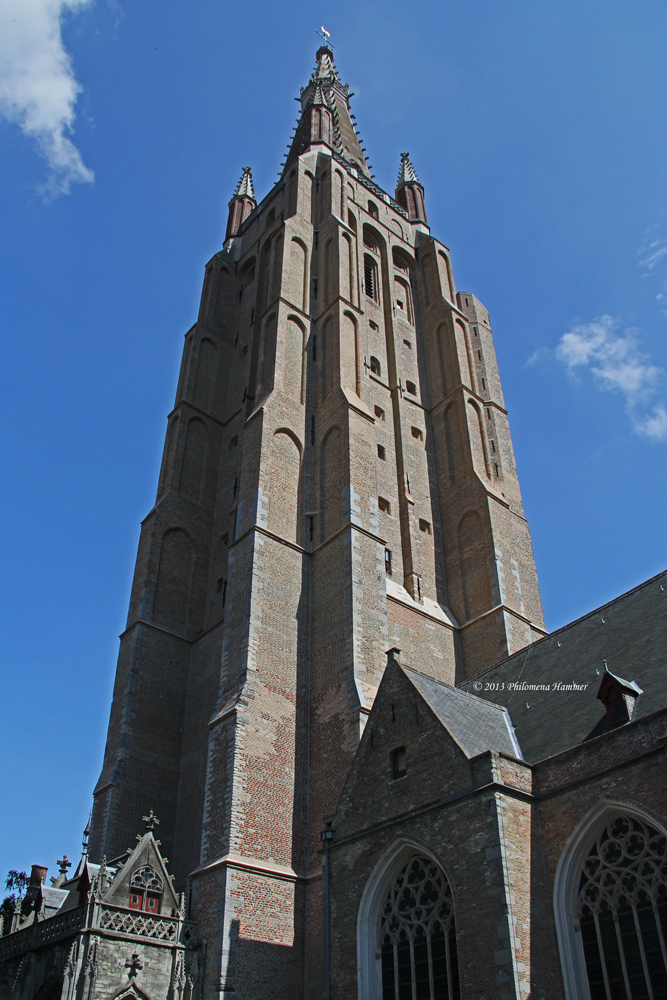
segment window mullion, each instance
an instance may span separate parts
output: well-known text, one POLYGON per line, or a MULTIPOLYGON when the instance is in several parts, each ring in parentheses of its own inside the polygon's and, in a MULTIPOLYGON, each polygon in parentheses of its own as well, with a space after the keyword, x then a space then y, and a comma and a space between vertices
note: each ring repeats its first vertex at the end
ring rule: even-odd
POLYGON ((429 982, 430 1000, 435 1000, 435 990, 433 968, 431 941, 431 928, 428 929, 427 936, 427 954, 428 960, 429 982))
POLYGON ((666 947, 659 913, 654 899, 652 899, 652 910, 656 924, 657 929, 662 952, 663 962, 667 970, 667 949, 666 947))
POLYGON ((637 934, 645 979, 649 996, 649 1000, 654 1000, 654 996, 648 968, 641 929, 635 903, 632 908, 634 921, 637 934))
POLYGON ((398 954, 398 939, 396 938, 393 943, 394 971, 394 982, 395 986, 394 990, 395 994, 395 1000, 400 1000, 399 993, 399 977, 398 954))
POLYGON ((632 997, 623 946, 619 920, 615 911, 613 914, 613 918, 620 956, 626 992, 628 998, 632 997))
POLYGON ((449 920, 444 926, 443 930, 445 943, 446 966, 448 995, 449 1000, 455 1000, 453 991, 452 974, 452 967, 449 942, 450 937, 449 932, 449 920))
POLYGON ((597 937, 599 954, 600 954, 603 977, 607 1000, 614 1000, 610 990, 606 966, 606 961, 599 924, 598 914, 594 912, 594 923, 597 937))
POLYGON ((414 949, 414 928, 409 937, 411 972, 411 978, 412 996, 413 1000, 417 1000, 416 969, 414 949))

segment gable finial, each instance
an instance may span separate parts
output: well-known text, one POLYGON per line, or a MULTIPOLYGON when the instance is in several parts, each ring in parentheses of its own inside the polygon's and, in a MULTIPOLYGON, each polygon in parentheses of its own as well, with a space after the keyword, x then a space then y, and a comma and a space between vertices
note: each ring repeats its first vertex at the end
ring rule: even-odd
POLYGON ((59 867, 59 871, 61 875, 67 876, 67 870, 73 865, 68 859, 66 854, 64 854, 62 859, 56 861, 59 867))
POLYGON ((146 826, 146 831, 152 831, 160 824, 160 820, 156 816, 152 808, 147 816, 143 816, 142 819, 146 826))

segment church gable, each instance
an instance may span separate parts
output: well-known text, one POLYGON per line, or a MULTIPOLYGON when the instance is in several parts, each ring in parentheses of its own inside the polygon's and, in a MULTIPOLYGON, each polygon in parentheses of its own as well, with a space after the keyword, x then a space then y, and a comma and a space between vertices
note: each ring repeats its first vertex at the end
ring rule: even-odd
POLYGON ((152 830, 148 830, 123 864, 118 866, 118 872, 106 892, 104 898, 106 902, 159 915, 171 915, 179 909, 178 900, 173 890, 168 872, 159 850, 159 842, 155 839, 152 830))
POLYGON ((401 664, 392 652, 339 803, 336 815, 336 837, 344 836, 347 831, 357 830, 440 798, 472 782, 470 759, 486 750, 500 751, 519 757, 520 753, 506 722, 506 714, 483 700, 460 695, 455 689, 419 675, 401 664), (463 721, 455 725, 451 719, 450 700, 454 702, 463 721))

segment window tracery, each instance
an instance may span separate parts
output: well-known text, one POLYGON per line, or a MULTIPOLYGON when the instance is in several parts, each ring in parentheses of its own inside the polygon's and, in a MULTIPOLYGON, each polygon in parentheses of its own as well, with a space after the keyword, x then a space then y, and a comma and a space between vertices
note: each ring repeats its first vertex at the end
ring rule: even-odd
POLYGON ((158 873, 150 866, 143 866, 134 872, 130 881, 130 887, 129 908, 158 913, 160 909, 161 898, 163 890, 163 882, 158 873))
POLYGON ((410 858, 397 875, 386 896, 380 915, 380 939, 382 986, 382 1000, 459 1000, 460 994, 453 902, 449 883, 439 866, 429 858, 418 855, 410 858))
POLYGON ((582 865, 575 910, 580 929, 591 1000, 657 1000, 667 994, 667 838, 648 824, 634 817, 618 816, 606 825, 592 846, 582 865))

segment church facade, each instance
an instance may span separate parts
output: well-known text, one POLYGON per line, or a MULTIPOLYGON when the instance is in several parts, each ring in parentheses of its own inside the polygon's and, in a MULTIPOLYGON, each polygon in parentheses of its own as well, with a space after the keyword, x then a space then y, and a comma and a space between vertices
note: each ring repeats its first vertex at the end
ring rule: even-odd
POLYGON ((199 318, 187 334, 174 409, 170 412, 156 503, 143 522, 126 630, 122 635, 105 755, 84 856, 71 880, 63 870, 48 890, 39 866, 0 946, 0 999, 45 1000, 348 998, 430 1000, 667 996, 662 860, 665 849, 661 683, 661 579, 615 602, 613 642, 582 620, 568 627, 569 659, 557 655, 564 637, 547 636, 487 310, 473 294, 456 290, 449 249, 429 232, 424 189, 405 153, 393 196, 375 184, 330 47, 323 46, 301 98, 300 114, 279 181, 258 205, 247 167, 232 198, 223 249, 206 266, 199 318), (639 881, 628 897, 608 889, 602 855, 612 843, 621 853, 612 874, 617 887, 630 870, 639 881), (584 886, 582 873, 594 848, 601 863, 584 886))

